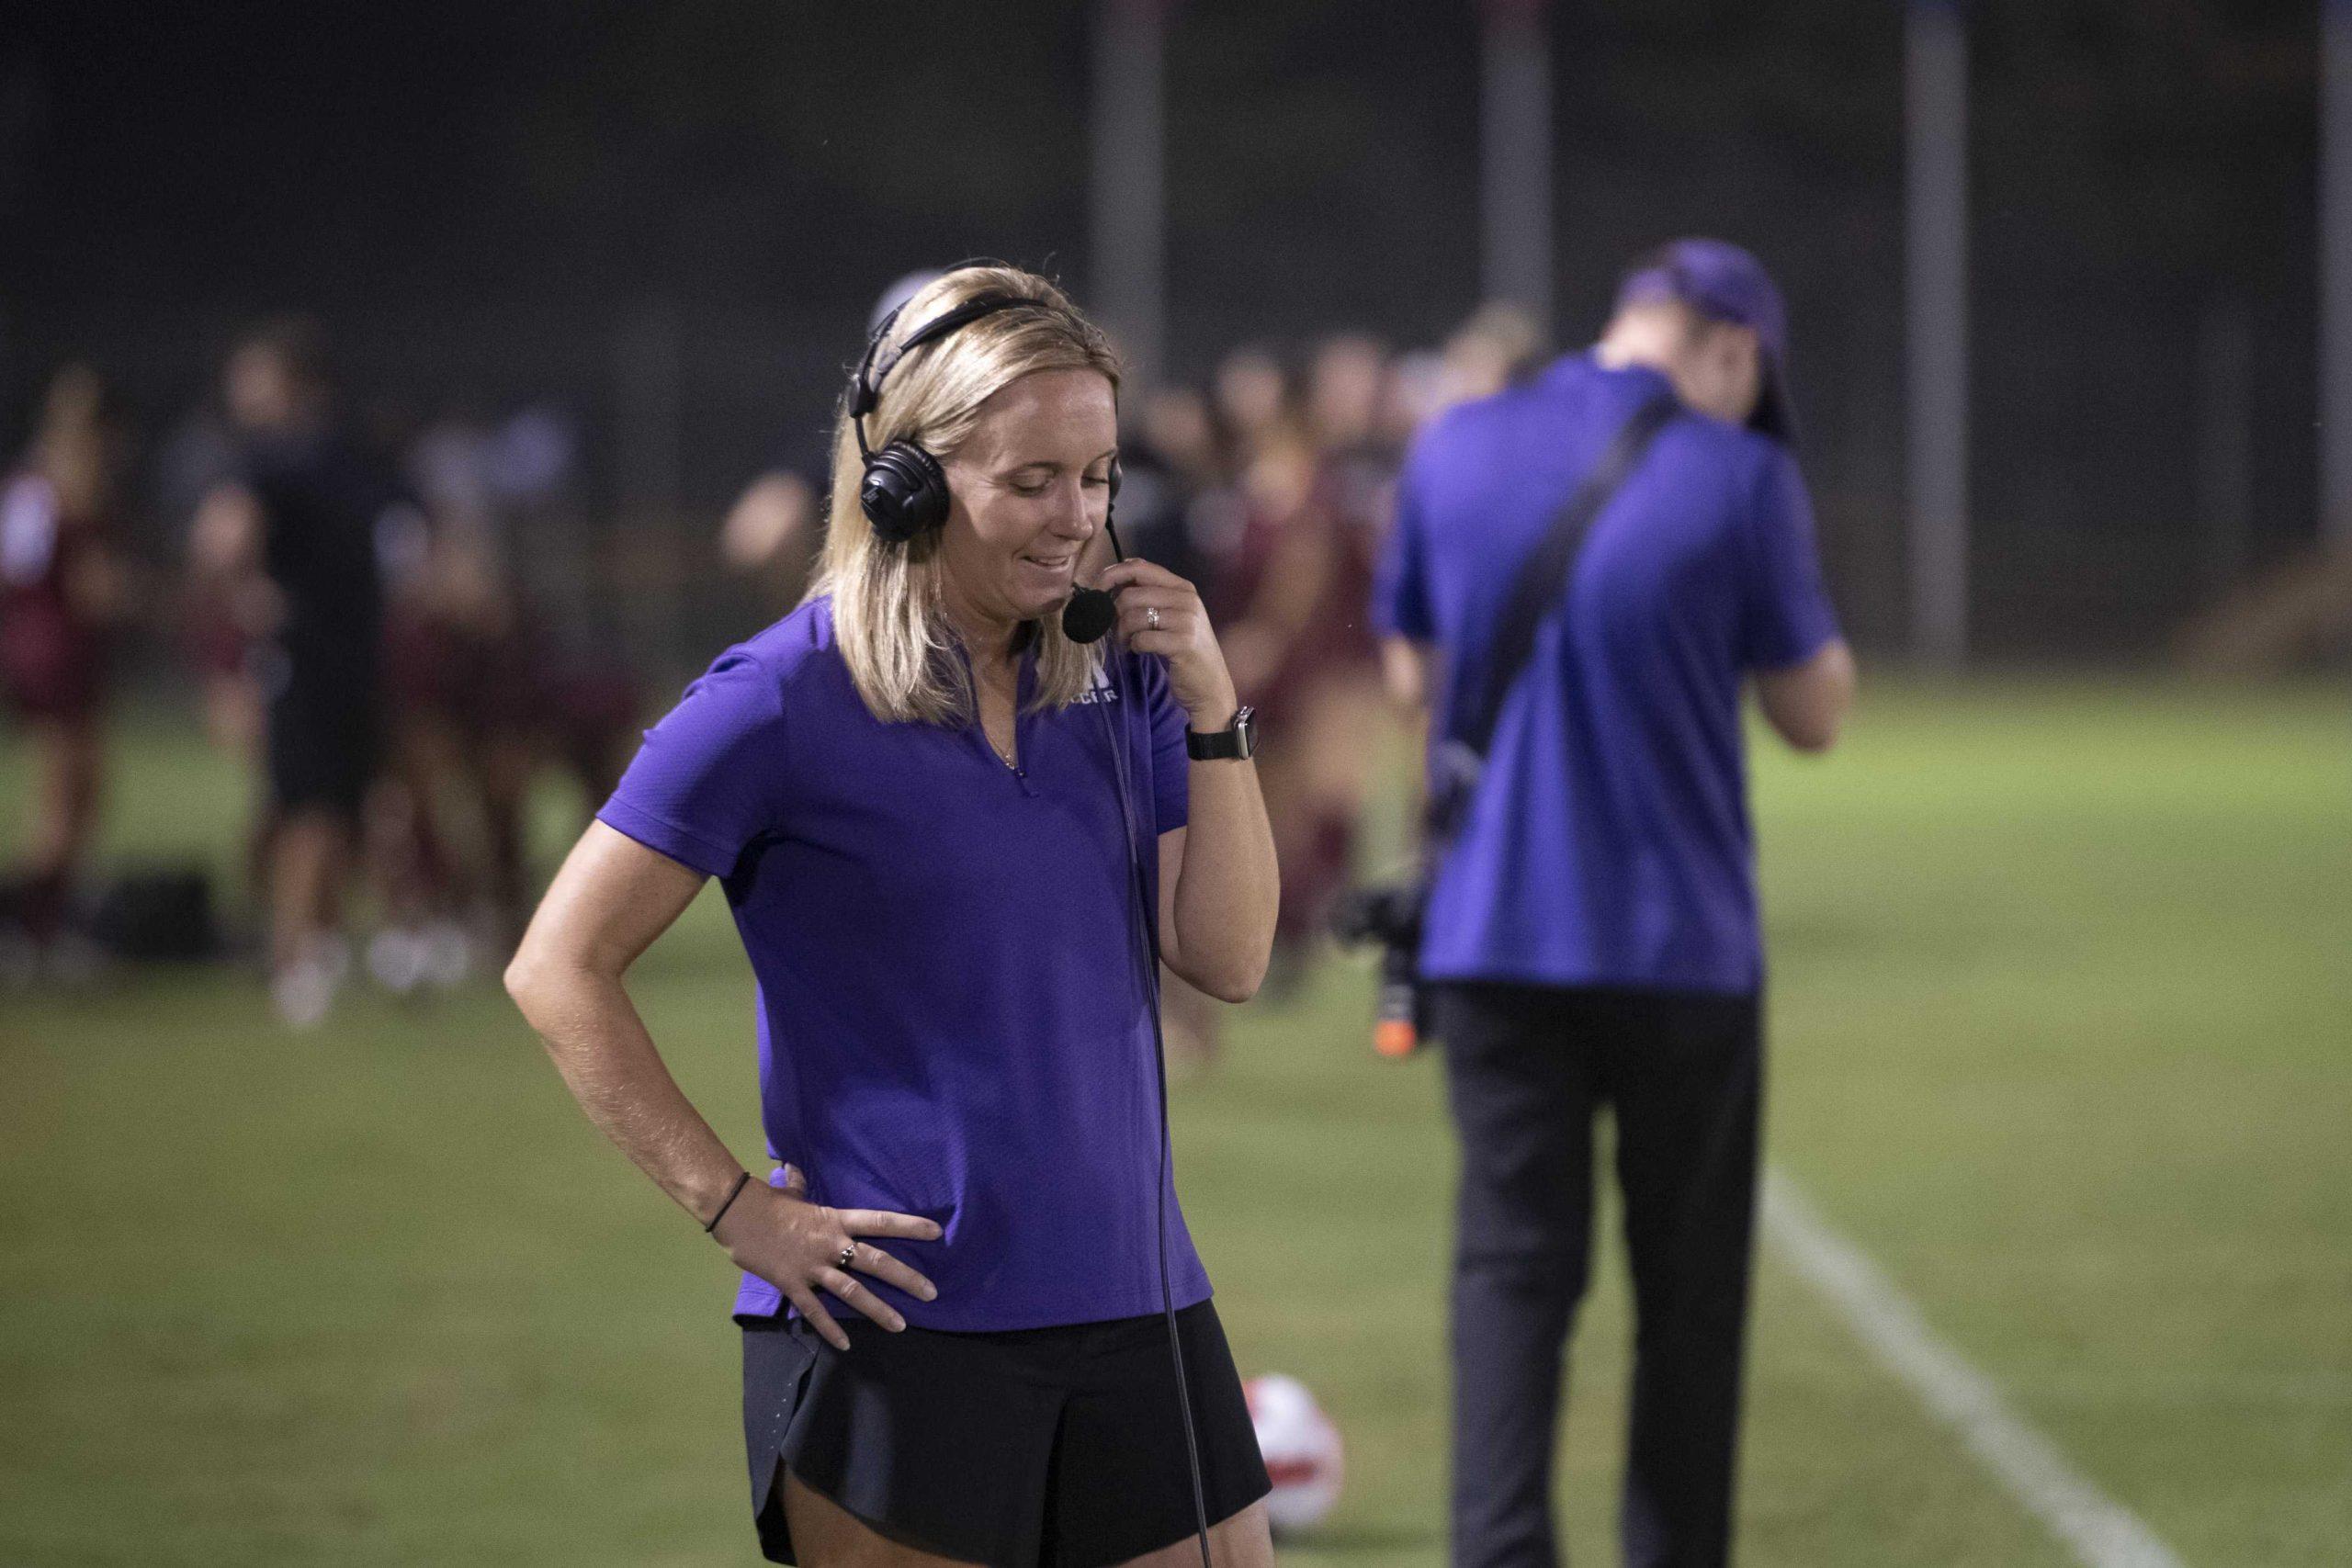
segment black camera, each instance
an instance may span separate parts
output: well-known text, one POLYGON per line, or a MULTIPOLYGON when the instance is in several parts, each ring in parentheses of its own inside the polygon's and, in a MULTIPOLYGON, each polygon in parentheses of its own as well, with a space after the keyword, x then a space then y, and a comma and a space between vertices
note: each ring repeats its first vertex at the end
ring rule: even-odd
POLYGON ((1333 934, 1344 947, 1376 945, 1380 951, 1379 984, 1373 1045, 1381 1055, 1399 1057, 1410 1055, 1426 1040, 1424 1003, 1417 972, 1428 887, 1418 881, 1352 890, 1340 897, 1331 919, 1333 934))

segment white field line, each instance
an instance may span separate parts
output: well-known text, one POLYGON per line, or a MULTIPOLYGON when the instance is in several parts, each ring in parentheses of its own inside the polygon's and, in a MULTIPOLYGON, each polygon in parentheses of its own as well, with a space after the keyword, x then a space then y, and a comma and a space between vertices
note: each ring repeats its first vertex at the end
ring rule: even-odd
POLYGON ((1802 1275, 1837 1306, 1875 1357, 1919 1396, 2022 1506, 2061 1540, 2086 1568, 2182 1568, 2181 1560, 2137 1517, 2109 1497, 2073 1467, 2056 1447, 2007 1405, 1991 1381, 1937 1337, 1913 1304, 1857 1247, 1828 1225, 1792 1183, 1776 1169, 1766 1172, 1763 1208, 1766 1235, 1802 1275))

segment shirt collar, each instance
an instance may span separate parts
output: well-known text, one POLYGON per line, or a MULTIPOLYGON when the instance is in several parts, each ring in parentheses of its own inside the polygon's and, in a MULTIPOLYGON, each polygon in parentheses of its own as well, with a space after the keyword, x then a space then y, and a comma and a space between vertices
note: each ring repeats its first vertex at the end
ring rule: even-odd
POLYGON ((1672 383, 1663 371, 1643 363, 1613 367, 1602 366, 1597 357, 1597 346, 1563 355, 1543 376, 1547 384, 1566 385, 1588 375, 1630 389, 1644 396, 1661 391, 1672 393, 1672 383))

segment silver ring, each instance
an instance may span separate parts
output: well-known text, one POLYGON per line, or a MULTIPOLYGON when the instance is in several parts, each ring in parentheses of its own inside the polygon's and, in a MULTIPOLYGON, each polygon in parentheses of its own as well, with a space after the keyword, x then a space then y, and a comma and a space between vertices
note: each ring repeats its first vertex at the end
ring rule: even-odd
POLYGON ((1161 617, 1159 609, 1155 606, 1147 608, 1146 618, 1148 629, 1156 631, 1160 627, 1161 617))
POLYGON ((857 1250, 857 1244, 852 1243, 842 1249, 838 1261, 838 1268, 845 1271, 851 1268, 857 1250))

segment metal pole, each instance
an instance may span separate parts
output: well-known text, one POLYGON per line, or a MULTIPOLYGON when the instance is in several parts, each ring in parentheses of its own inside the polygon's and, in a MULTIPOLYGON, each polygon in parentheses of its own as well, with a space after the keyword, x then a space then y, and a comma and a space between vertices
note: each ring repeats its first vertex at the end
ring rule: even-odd
POLYGON ((1545 0, 1483 0, 1481 130, 1483 231, 1483 292, 1487 299, 1514 303, 1531 314, 1540 331, 1548 334, 1553 310, 1553 244, 1552 95, 1548 34, 1544 24, 1545 0))
POLYGON ((1907 147, 1908 474, 1914 654, 1927 665, 1956 670, 1966 658, 1968 626, 1968 400, 1966 237, 1966 41, 1959 0, 1913 0, 1908 14, 1906 56, 1907 147))
POLYGON ((1121 344, 1132 383, 1141 388, 1166 375, 1164 273, 1163 6, 1160 0, 1100 0, 1093 40, 1091 242, 1092 282, 1102 316, 1121 344))
POLYGON ((2321 233, 2320 368, 2320 529, 2323 537, 2352 546, 2352 0, 2322 0, 2323 45, 2319 225, 2321 233))

